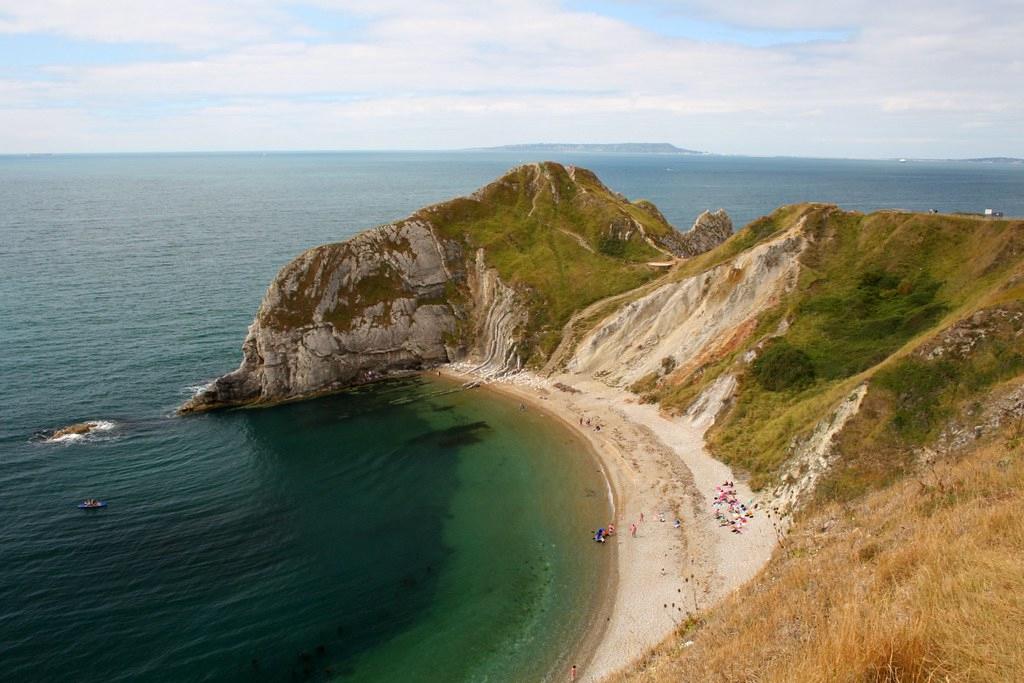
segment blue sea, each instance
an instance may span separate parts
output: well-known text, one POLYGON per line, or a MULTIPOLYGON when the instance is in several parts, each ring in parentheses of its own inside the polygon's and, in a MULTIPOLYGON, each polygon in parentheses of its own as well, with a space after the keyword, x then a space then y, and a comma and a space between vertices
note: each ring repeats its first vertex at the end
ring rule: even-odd
MULTIPOLYGON (((238 365, 242 340, 266 285, 282 265, 303 250, 406 215, 418 207, 470 192, 518 163, 540 160, 521 153, 421 153, 200 154, 0 157, 0 680, 46 681, 539 680, 565 666, 605 585, 603 549, 589 541, 589 530, 606 522, 609 508, 602 477, 576 437, 551 420, 483 390, 469 391, 433 377, 395 381, 300 404, 179 419, 173 410, 202 384, 238 365), (49 430, 84 420, 103 420, 110 429, 54 445, 39 438, 49 430), (109 501, 104 511, 81 511, 75 504, 87 496, 109 501)), ((574 154, 553 159, 590 168, 617 192, 654 201, 674 224, 685 229, 702 209, 726 208, 738 227, 786 203, 821 200, 862 212, 882 208, 1024 214, 1024 166, 959 163, 574 154)))

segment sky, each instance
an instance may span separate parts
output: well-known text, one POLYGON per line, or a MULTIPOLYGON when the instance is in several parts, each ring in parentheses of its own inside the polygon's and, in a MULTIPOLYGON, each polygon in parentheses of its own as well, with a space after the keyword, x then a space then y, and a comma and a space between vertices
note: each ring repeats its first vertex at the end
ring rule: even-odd
POLYGON ((747 0, 446 0, 233 0, 0 0, 0 153, 252 150, 447 149, 536 142, 667 142, 712 153, 866 158, 1024 156, 1024 0, 747 0))

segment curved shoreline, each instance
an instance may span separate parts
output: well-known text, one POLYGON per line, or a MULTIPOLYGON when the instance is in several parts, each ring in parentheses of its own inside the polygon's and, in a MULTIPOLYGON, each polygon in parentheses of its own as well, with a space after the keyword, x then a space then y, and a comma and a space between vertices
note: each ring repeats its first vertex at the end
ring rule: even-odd
MULTIPOLYGON (((611 542, 607 549, 610 553, 600 569, 602 590, 598 601, 584 620, 581 633, 571 648, 556 661, 554 670, 548 673, 544 680, 555 681, 565 680, 570 667, 575 664, 580 674, 579 681, 587 680, 584 673, 588 670, 595 653, 603 642, 611 616, 617 589, 620 563, 617 544, 611 542)), ((557 421, 583 445, 587 456, 601 473, 606 486, 612 518, 615 519, 619 505, 619 495, 609 474, 607 466, 589 435, 563 415, 547 406, 540 396, 518 390, 514 385, 503 383, 484 383, 472 375, 449 367, 443 367, 438 370, 444 378, 474 383, 474 387, 495 393, 527 404, 539 414, 557 421)))
POLYGON ((448 366, 440 371, 451 378, 479 382, 481 387, 514 398, 559 421, 584 438, 611 491, 614 517, 618 530, 611 549, 616 551, 605 583, 607 590, 585 626, 584 634, 565 662, 566 671, 573 662, 578 666, 577 681, 602 681, 621 671, 669 636, 689 615, 707 609, 754 576, 769 559, 776 543, 775 531, 766 515, 756 514, 743 534, 732 534, 715 524, 710 511, 715 486, 728 479, 734 481, 742 498, 754 496, 726 465, 712 458, 703 447, 704 429, 689 421, 661 416, 656 406, 638 404, 633 394, 576 376, 544 378, 525 372, 498 380, 486 381, 461 368, 448 366), (638 523, 637 537, 630 536, 630 523, 638 523), (681 528, 674 528, 673 519, 682 520, 681 528), (579 423, 590 416, 592 427, 579 423))

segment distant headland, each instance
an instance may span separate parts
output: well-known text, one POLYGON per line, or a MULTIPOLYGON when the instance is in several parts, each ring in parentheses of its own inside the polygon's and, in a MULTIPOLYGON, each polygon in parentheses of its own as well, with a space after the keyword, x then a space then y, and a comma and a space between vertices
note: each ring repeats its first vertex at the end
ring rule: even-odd
POLYGON ((984 157, 980 158, 972 158, 964 159, 964 161, 974 163, 997 163, 1020 164, 1024 163, 1024 159, 1013 157, 984 157))
POLYGON ((579 152, 613 154, 659 154, 698 155, 706 153, 696 150, 681 148, 669 143, 608 143, 586 144, 556 143, 534 143, 530 144, 516 144, 472 149, 469 151, 501 151, 536 152, 575 153, 579 152))

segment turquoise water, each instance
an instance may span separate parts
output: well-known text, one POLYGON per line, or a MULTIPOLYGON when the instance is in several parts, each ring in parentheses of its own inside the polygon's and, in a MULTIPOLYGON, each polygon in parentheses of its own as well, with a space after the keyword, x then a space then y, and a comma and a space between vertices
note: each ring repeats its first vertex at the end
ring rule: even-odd
MULTIPOLYGON (((268 281, 284 263, 303 249, 406 214, 420 206, 470 191, 526 158, 515 154, 395 154, 349 154, 0 157, 0 663, 3 680, 295 680, 344 676, 352 680, 533 680, 570 650, 598 584, 601 555, 585 534, 607 514, 601 479, 568 434, 544 418, 482 392, 456 392, 435 380, 401 382, 295 405, 182 419, 171 414, 197 385, 237 365, 241 340, 268 281), (87 418, 113 421, 112 431, 69 445, 41 444, 37 433, 87 418), (108 510, 82 513, 73 504, 88 495, 107 498, 108 510)), ((594 168, 612 189, 653 199, 676 225, 687 225, 701 209, 724 206, 739 225, 786 202, 819 199, 862 210, 886 207, 974 211, 989 207, 1024 216, 1024 167, 811 160, 568 155, 560 160, 594 168)))

